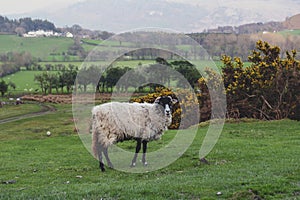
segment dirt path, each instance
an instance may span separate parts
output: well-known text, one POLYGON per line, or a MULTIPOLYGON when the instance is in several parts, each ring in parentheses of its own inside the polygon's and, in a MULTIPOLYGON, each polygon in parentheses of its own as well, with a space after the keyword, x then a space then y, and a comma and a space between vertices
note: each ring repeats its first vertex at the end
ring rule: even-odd
POLYGON ((47 105, 45 105, 41 104, 42 109, 40 110, 42 111, 27 114, 13 117, 8 118, 0 120, 0 125, 5 123, 12 122, 24 119, 31 118, 39 116, 45 115, 52 112, 55 112, 56 110, 53 106, 47 105))

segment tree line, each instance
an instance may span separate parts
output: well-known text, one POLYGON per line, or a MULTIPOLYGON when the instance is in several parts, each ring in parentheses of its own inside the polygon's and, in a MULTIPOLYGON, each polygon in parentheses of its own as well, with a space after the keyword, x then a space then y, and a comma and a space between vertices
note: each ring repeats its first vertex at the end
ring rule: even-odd
MULTIPOLYGON (((128 92, 129 88, 132 88, 136 91, 142 92, 147 91, 154 91, 156 87, 164 85, 170 85, 172 78, 171 73, 165 71, 166 69, 162 68, 161 65, 167 65, 178 72, 183 75, 190 85, 193 87, 197 84, 197 80, 201 77, 195 66, 186 61, 179 60, 168 63, 164 58, 158 57, 155 64, 152 64, 146 67, 144 65, 140 70, 125 66, 115 66, 111 65, 107 69, 102 66, 92 65, 78 70, 77 66, 71 65, 56 73, 50 71, 46 71, 40 74, 35 75, 34 79, 38 84, 40 89, 43 94, 50 94, 54 91, 57 93, 71 93, 74 89, 87 92, 89 88, 87 87, 93 87, 88 91, 105 92, 111 92, 115 90, 118 92, 128 92), (151 77, 155 77, 155 83, 152 83, 144 85, 140 85, 140 83, 145 83, 149 82, 149 73, 151 77), (116 84, 121 80, 122 80, 121 84, 116 84), (164 75, 169 73, 169 76, 164 75)), ((180 80, 176 83, 178 87, 180 87, 185 84, 180 80)))
POLYGON ((21 67, 29 68, 31 66, 35 63, 34 60, 34 59, 30 53, 28 52, 10 52, 6 53, 0 54, 0 62, 1 60, 0 69, 0 77, 5 77, 3 76, 9 75, 15 73, 21 69, 21 67))
POLYGON ((0 33, 11 34, 16 34, 20 36, 30 31, 45 30, 64 33, 62 32, 70 32, 74 35, 80 37, 88 35, 92 39, 97 39, 104 40, 108 38, 113 35, 113 33, 105 31, 101 31, 85 29, 80 26, 76 24, 70 27, 66 27, 60 28, 56 27, 53 23, 47 20, 37 19, 33 19, 29 17, 22 18, 16 19, 9 19, 8 17, 2 16, 0 14, 0 33))
POLYGON ((227 55, 233 57, 239 57, 245 61, 248 59, 248 55, 250 51, 255 50, 256 46, 255 45, 256 41, 261 40, 265 41, 272 44, 279 46, 281 49, 280 56, 285 56, 285 51, 292 49, 298 49, 300 42, 300 37, 297 35, 285 35, 278 33, 268 32, 270 33, 241 34, 229 33, 231 34, 221 33, 197 33, 189 34, 189 36, 196 40, 208 53, 214 60, 220 60, 223 55, 227 55))
POLYGON ((16 34, 21 35, 27 32, 32 31, 43 30, 58 31, 53 23, 46 20, 36 19, 29 18, 29 17, 17 19, 9 19, 6 17, 0 16, 0 32, 5 33, 16 34))
POLYGON ((56 73, 50 71, 46 71, 40 74, 36 74, 34 77, 34 82, 35 80, 38 84, 43 94, 52 94, 52 90, 55 89, 56 93, 64 93, 64 89, 66 89, 66 92, 69 93, 71 92, 76 78, 78 69, 77 67, 73 65, 69 65, 67 69, 67 67, 65 67, 60 71, 56 73))

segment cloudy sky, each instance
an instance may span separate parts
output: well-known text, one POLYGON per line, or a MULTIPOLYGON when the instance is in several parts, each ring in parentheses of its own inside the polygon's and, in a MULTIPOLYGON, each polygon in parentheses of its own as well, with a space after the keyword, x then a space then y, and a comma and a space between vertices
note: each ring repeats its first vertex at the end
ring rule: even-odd
POLYGON ((74 24, 78 24, 85 28, 101 30, 106 30, 115 32, 142 27, 159 27, 170 28, 186 32, 201 31, 208 28, 215 28, 218 26, 224 26, 229 25, 234 26, 248 23, 252 23, 274 21, 284 21, 286 17, 290 17, 300 13, 300 0, 237 0, 139 0, 53 0, 49 1, 41 0, 0 0, 0 14, 12 18, 30 17, 35 18, 46 19, 52 22, 58 27, 69 26, 74 24))
MULTIPOLYGON (((0 13, 3 15, 19 14, 42 10, 56 10, 60 8, 68 7, 68 6, 79 2, 83 2, 87 0, 53 0, 49 1, 41 0, 22 0, 24 1, 16 0, 0 0, 0 13)), ((236 1, 230 0, 212 0, 208 1, 204 0, 164 0, 170 2, 178 2, 210 7, 222 6, 226 4, 229 6, 238 7, 258 8, 269 7, 279 8, 282 6, 283 9, 288 9, 289 6, 293 6, 289 8, 294 11, 295 7, 292 7, 296 5, 298 6, 295 8, 299 8, 299 4, 300 0, 251 0, 253 1, 245 0, 236 1), (291 3, 294 2, 294 5, 291 3)), ((275 15, 279 14, 274 12, 275 15)), ((114 2, 113 0, 110 2, 114 2)), ((118 0, 121 1, 123 0, 118 0)))
POLYGON ((18 14, 27 13, 40 10, 53 9, 53 10, 58 8, 58 7, 62 8, 75 3, 83 0, 50 0, 52 1, 38 0, 0 0, 0 14, 3 15, 7 15, 18 14))

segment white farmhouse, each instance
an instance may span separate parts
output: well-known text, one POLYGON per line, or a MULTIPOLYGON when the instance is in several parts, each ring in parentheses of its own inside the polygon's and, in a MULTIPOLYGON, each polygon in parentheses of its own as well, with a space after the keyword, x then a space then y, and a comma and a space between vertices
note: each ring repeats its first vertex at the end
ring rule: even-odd
POLYGON ((53 31, 46 31, 42 30, 38 30, 36 31, 30 31, 26 34, 23 34, 23 37, 47 37, 54 36, 54 35, 53 31))
POLYGON ((29 31, 28 33, 24 34, 23 33, 23 37, 54 37, 52 36, 58 37, 63 35, 60 33, 55 32, 51 31, 39 30, 36 31, 29 31))

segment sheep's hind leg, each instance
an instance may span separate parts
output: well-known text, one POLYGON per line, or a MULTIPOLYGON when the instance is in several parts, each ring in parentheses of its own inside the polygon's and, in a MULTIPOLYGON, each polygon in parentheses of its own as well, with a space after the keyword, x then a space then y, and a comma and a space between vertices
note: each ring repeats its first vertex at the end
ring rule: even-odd
POLYGON ((106 158, 107 162, 109 168, 114 168, 113 165, 108 156, 108 148, 104 148, 103 150, 105 158, 106 158))
POLYGON ((131 167, 135 167, 136 165, 136 160, 139 152, 141 148, 141 143, 142 143, 141 139, 137 139, 137 142, 135 154, 132 161, 131 166, 131 167))
POLYGON ((99 147, 98 150, 98 155, 99 163, 99 167, 103 173, 105 170, 105 169, 103 161, 102 151, 103 151, 102 147, 99 147))
POLYGON ((147 143, 149 142, 146 141, 141 142, 143 143, 143 151, 142 162, 144 165, 145 166, 149 165, 148 164, 146 160, 147 143))

